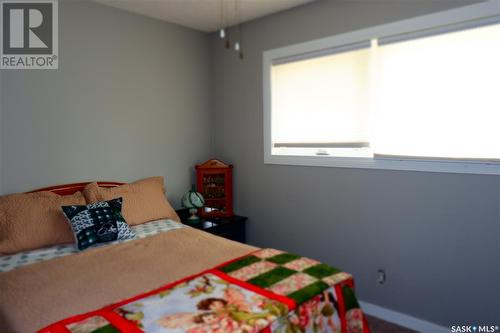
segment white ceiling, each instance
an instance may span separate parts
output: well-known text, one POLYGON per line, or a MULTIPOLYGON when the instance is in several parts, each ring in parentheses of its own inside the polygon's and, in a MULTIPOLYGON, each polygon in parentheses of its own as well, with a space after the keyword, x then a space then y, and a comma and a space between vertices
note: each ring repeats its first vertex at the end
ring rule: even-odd
POLYGON ((173 23, 198 30, 208 32, 212 32, 221 28, 221 7, 223 7, 223 16, 224 26, 231 26, 241 22, 247 21, 311 2, 317 0, 93 0, 96 2, 173 23), (236 5, 238 9, 236 12, 236 5))

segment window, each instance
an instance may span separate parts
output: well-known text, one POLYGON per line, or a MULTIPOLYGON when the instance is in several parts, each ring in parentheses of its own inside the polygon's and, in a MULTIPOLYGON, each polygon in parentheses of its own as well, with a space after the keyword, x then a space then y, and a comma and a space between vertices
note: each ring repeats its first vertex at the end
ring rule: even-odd
MULTIPOLYGON (((486 3, 384 26, 270 51, 264 52, 264 79, 265 163, 379 168, 500 174, 500 64, 500 16, 491 16, 492 3, 486 3), (401 30, 410 26, 419 27, 413 31, 401 30), (464 20, 464 12, 475 17, 464 20), (481 17, 482 12, 489 14, 487 18, 481 17), (390 35, 390 29, 399 32, 390 35)), ((493 9, 500 15, 500 5, 493 9)))
POLYGON ((325 56, 273 65, 271 70, 272 98, 272 129, 273 153, 280 154, 326 154, 330 151, 337 156, 371 156, 369 145, 369 105, 368 101, 369 89, 369 73, 370 49, 366 46, 356 49, 325 56))
POLYGON ((401 42, 392 43, 378 47, 377 53, 379 74, 376 83, 377 104, 375 114, 375 132, 373 138, 373 146, 376 154, 438 158, 500 160, 500 102, 498 94, 500 90, 500 24, 486 26, 401 42))

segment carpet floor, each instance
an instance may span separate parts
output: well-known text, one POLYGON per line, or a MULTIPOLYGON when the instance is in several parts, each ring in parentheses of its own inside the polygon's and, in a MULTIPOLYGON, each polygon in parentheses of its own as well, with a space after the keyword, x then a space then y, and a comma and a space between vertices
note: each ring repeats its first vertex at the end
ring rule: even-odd
POLYGON ((373 333, 418 333, 418 332, 383 320, 375 317, 369 316, 367 316, 367 319, 372 332, 373 333))

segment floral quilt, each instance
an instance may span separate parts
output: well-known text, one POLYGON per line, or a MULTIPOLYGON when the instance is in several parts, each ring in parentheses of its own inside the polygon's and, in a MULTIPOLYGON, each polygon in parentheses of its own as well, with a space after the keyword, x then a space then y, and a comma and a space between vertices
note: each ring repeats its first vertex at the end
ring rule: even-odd
POLYGON ((353 279, 350 275, 339 270, 311 259, 273 249, 263 249, 208 270, 152 291, 89 313, 75 316, 43 328, 39 333, 118 333, 122 332, 139 333, 223 333, 227 332, 246 333, 369 333, 370 331, 353 291, 353 279))

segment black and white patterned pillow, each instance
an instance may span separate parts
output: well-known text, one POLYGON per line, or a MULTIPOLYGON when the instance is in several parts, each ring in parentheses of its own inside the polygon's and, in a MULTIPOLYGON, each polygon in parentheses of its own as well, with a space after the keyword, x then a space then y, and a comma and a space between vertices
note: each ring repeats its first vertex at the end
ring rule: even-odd
POLYGON ((130 228, 121 214, 122 206, 122 197, 119 198, 95 203, 84 206, 62 206, 62 209, 69 222, 74 234, 76 241, 76 245, 79 250, 83 250, 91 246, 117 240, 134 239, 136 234, 130 228))

